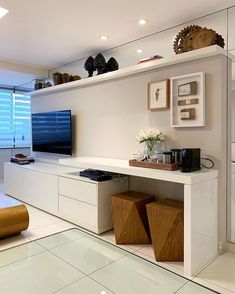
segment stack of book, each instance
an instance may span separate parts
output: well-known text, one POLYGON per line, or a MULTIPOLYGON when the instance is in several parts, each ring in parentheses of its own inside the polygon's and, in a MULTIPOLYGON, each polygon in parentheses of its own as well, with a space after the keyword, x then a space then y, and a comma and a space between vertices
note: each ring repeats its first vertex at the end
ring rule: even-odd
POLYGON ((13 156, 10 161, 14 163, 23 164, 28 164, 35 161, 34 157, 30 156, 22 157, 17 157, 13 156))
POLYGON ((158 60, 163 58, 163 57, 159 55, 155 55, 149 58, 142 59, 137 63, 140 64, 146 62, 158 60))

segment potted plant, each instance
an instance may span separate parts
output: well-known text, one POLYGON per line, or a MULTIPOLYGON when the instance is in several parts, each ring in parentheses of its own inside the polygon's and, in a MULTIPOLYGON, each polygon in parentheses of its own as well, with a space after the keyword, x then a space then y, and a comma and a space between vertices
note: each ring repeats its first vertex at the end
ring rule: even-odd
POLYGON ((53 79, 54 85, 57 85, 62 84, 62 74, 60 72, 57 72, 53 73, 53 79))
POLYGON ((62 81, 63 83, 67 83, 70 82, 70 75, 67 73, 63 73, 62 76, 62 81))

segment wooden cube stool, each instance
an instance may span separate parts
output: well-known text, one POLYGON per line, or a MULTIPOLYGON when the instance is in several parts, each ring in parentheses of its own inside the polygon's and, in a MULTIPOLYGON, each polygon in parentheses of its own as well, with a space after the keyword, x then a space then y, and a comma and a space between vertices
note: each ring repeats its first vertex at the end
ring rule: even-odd
POLYGON ((166 199, 162 200, 156 201, 147 205, 147 212, 150 229, 150 232, 154 251, 155 257, 157 261, 183 261, 184 251, 184 221, 183 202, 178 201, 174 200, 166 199))
POLYGON ((29 222, 29 215, 26 206, 18 201, 7 197, 4 197, 0 198, 0 239, 12 236, 18 234, 22 231, 26 230, 28 228, 29 222))
POLYGON ((111 201, 112 217, 115 235, 117 245, 118 244, 146 244, 150 243, 150 237, 146 209, 146 204, 151 202, 156 199, 152 196, 141 193, 129 191, 111 197, 111 201))

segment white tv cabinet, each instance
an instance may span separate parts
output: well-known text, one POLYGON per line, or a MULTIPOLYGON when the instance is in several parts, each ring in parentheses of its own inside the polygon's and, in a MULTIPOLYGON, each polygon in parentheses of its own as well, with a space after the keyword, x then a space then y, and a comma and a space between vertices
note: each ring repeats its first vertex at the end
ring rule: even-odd
POLYGON ((79 158, 60 159, 59 164, 69 166, 83 168, 90 168, 140 177, 175 183, 182 184, 184 188, 184 271, 185 275, 192 276, 196 274, 218 255, 218 251, 217 216, 217 203, 218 199, 217 186, 218 171, 214 169, 210 170, 203 169, 192 173, 183 173, 179 171, 167 171, 145 168, 129 166, 128 160, 114 159, 110 158, 88 157, 77 157, 79 158))
POLYGON ((29 165, 25 165, 21 166, 13 163, 5 163, 4 168, 4 185, 5 193, 24 202, 39 208, 98 234, 108 230, 112 229, 112 223, 110 206, 109 201, 109 196, 128 190, 128 177, 123 177, 119 179, 121 180, 98 182, 79 176, 80 169, 51 164, 40 162, 36 162, 29 165))

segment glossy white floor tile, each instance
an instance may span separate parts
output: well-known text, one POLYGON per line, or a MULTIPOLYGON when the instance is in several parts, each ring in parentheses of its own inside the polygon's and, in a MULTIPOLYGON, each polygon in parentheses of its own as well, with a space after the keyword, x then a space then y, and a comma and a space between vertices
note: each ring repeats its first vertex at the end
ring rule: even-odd
POLYGON ((29 229, 35 229, 57 223, 61 221, 62 220, 56 217, 46 213, 42 211, 33 211, 32 213, 31 211, 31 216, 33 213, 33 217, 30 217, 29 229))
POLYGON ((50 294, 63 287, 70 284, 75 281, 84 276, 82 273, 62 261, 49 252, 44 252, 39 254, 14 263, 10 265, 0 268, 0 293, 15 294, 15 293, 34 294, 50 294))
POLYGON ((26 243, 30 241, 26 236, 23 235, 25 234, 20 234, 9 238, 0 240, 0 251, 10 248, 26 243))
POLYGON ((215 284, 213 284, 207 281, 197 277, 196 277, 192 280, 196 283, 198 283, 198 284, 203 286, 209 289, 213 289, 216 293, 225 294, 230 294, 235 293, 235 292, 233 292, 222 287, 215 284))
POLYGON ((191 277, 186 276, 185 277, 184 272, 183 264, 180 268, 180 266, 174 266, 174 262, 158 262, 153 258, 149 256, 142 253, 141 250, 139 250, 134 252, 135 255, 140 257, 144 259, 145 260, 149 261, 154 264, 168 270, 173 272, 186 278, 191 279, 193 278, 191 277))
POLYGON ((183 294, 209 294, 212 292, 209 289, 203 288, 199 285, 189 282, 187 283, 181 288, 177 291, 174 293, 183 294))
MULTIPOLYGON (((71 230, 46 237, 42 239, 1 252, 0 257, 2 264, 0 264, 0 293, 5 293, 10 294, 14 293, 35 294, 59 293, 104 294, 114 293, 119 294, 153 294, 157 293, 166 294, 173 294, 180 290, 185 294, 192 283, 182 277, 178 276, 115 246, 96 237, 76 229, 71 230)), ((200 294, 208 294, 213 292, 205 290, 199 286, 191 288, 194 292, 198 289, 200 294)))
POLYGON ((227 253, 226 253, 219 257, 205 269, 198 275, 198 278, 209 282, 216 285, 224 288, 231 291, 235 292, 235 254, 227 253))
POLYGON ((85 277, 69 286, 62 289, 54 293, 61 294, 109 294, 113 293, 103 286, 99 284, 93 280, 88 277, 85 277))
POLYGON ((107 286, 111 290, 116 293, 140 294, 147 293, 151 294, 158 293, 164 294, 167 293, 173 293, 185 284, 186 280, 180 277, 158 267, 146 261, 140 260, 139 258, 132 255, 128 255, 107 266, 91 275, 91 277, 100 283, 107 286))
POLYGON ((53 224, 51 224, 41 227, 32 229, 28 229, 28 230, 22 233, 22 234, 30 240, 36 240, 43 237, 66 230, 73 228, 77 227, 76 226, 72 224, 65 221, 62 221, 60 218, 59 221, 53 224))
POLYGON ((86 236, 88 237, 83 237, 78 239, 74 241, 50 250, 54 254, 67 262, 84 273, 89 274, 99 269, 104 266, 110 264, 128 253, 118 248, 108 244, 94 237, 86 236))
POLYGON ((65 244, 78 239, 87 235, 79 230, 69 230, 59 234, 55 234, 48 237, 37 240, 36 243, 37 243, 47 249, 51 249, 65 244))
POLYGON ((46 250, 41 246, 35 243, 29 243, 19 246, 17 246, 13 248, 10 250, 1 251, 0 254, 0 267, 13 263, 22 259, 28 258, 32 256, 40 253, 46 250))

